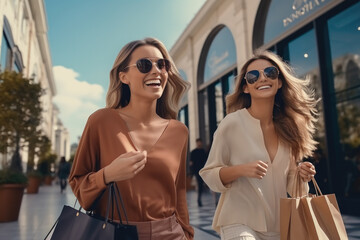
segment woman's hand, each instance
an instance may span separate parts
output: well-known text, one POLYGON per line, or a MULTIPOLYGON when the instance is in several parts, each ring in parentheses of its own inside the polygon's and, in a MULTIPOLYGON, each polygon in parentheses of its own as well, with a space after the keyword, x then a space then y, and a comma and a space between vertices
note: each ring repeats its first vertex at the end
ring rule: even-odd
POLYGON ((242 164, 243 170, 243 176, 246 177, 261 179, 265 176, 267 172, 268 165, 267 163, 260 160, 259 160, 245 164, 242 164))
POLYGON ((111 182, 121 181, 133 178, 137 174, 144 168, 147 160, 147 151, 133 151, 129 152, 123 154, 119 156, 110 164, 104 168, 104 175, 105 183, 107 184, 111 182))
POLYGON ((265 176, 267 171, 268 165, 264 162, 260 160, 244 164, 229 166, 221 168, 219 172, 221 181, 222 181, 223 185, 227 185, 231 183, 240 177, 247 177, 261 179, 265 176))
POLYGON ((304 182, 309 182, 311 179, 316 173, 315 168, 313 164, 309 162, 301 162, 297 167, 301 177, 304 182))

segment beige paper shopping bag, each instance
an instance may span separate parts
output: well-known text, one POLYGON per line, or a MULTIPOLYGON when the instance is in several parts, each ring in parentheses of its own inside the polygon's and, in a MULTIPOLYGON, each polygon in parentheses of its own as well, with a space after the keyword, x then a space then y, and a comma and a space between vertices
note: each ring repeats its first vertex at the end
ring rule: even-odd
MULTIPOLYGON (((317 192, 315 196, 305 195, 303 196, 297 188, 295 191, 296 195, 292 198, 280 199, 280 224, 281 240, 328 240, 346 240, 348 239, 344 224, 340 213, 335 194, 323 195, 320 190, 314 178, 312 181, 317 192)), ((299 188, 302 181, 297 173, 296 173, 294 187, 299 188)))

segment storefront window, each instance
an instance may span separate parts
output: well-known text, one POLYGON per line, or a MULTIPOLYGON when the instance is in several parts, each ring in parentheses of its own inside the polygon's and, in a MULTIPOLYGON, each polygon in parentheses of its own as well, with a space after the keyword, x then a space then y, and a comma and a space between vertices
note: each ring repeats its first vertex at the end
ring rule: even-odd
POLYGON ((222 89, 221 82, 218 82, 215 86, 215 99, 216 117, 216 125, 218 126, 220 122, 224 117, 224 107, 223 94, 222 89))
MULTIPOLYGON (((297 0, 293 1, 285 0, 272 0, 267 13, 266 23, 265 27, 264 42, 265 44, 273 40, 288 31, 295 28, 298 24, 303 24, 307 21, 311 21, 311 17, 315 15, 316 13, 334 0, 297 0)), ((268 4, 266 0, 263 4, 268 4)))
POLYGON ((0 67, 1 67, 0 71, 4 71, 6 68, 10 68, 11 56, 11 49, 9 44, 5 36, 4 37, 5 33, 3 32, 2 40, 1 45, 1 63, 0 61, 1 66, 0 67))
MULTIPOLYGON (((298 77, 305 79, 307 77, 311 79, 310 88, 315 90, 315 95, 317 99, 322 99, 321 81, 319 71, 318 56, 316 46, 315 33, 313 29, 304 34, 289 43, 289 55, 290 63, 298 77)), ((327 153, 324 121, 323 102, 319 102, 317 107, 319 115, 318 121, 316 124, 316 129, 315 138, 319 143, 317 150, 315 151, 313 160, 317 170, 316 178, 320 187, 326 193, 328 190, 327 158, 326 153, 327 153)))
POLYGON ((204 138, 204 143, 205 145, 209 145, 210 143, 210 127, 209 112, 209 108, 208 93, 207 89, 205 89, 201 91, 200 90, 198 98, 199 102, 199 118, 202 128, 200 128, 200 135, 203 140, 204 138))
POLYGON ((225 25, 218 25, 209 36, 205 43, 199 65, 198 90, 198 101, 200 132, 200 136, 206 145, 211 144, 212 138, 220 122, 224 117, 226 113, 225 108, 225 98, 229 91, 229 90, 233 90, 233 75, 236 74, 236 51, 235 42, 230 30, 225 25))
POLYGON ((178 116, 179 121, 181 121, 183 123, 189 128, 188 117, 188 107, 187 105, 185 106, 184 107, 180 109, 178 116))
POLYGON ((230 94, 234 92, 235 86, 235 76, 236 75, 232 74, 228 76, 227 81, 227 85, 228 89, 227 90, 227 94, 230 94))
POLYGON ((208 81, 221 74, 228 69, 235 65, 236 65, 236 49, 234 40, 232 35, 230 31, 227 27, 223 27, 215 37, 210 46, 205 63, 204 76, 204 82, 208 81))
POLYGON ((343 170, 346 174, 345 197, 360 197, 360 44, 360 14, 360 3, 357 3, 348 9, 328 20, 328 25, 334 77, 334 83, 338 120, 340 135, 340 142, 344 156, 343 166, 343 170))

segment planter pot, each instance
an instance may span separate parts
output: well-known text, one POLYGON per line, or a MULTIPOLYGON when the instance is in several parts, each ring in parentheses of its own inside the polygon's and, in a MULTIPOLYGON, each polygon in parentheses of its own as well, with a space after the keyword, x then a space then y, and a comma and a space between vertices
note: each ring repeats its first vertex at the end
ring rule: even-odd
POLYGON ((44 180, 44 184, 47 185, 52 185, 52 183, 53 177, 51 176, 45 176, 44 180))
POLYGON ((42 179, 38 177, 29 177, 28 180, 27 193, 28 194, 33 194, 38 193, 39 187, 41 183, 42 179))
POLYGON ((20 209, 25 186, 27 185, 19 184, 4 184, 0 185, 0 222, 2 222, 17 221, 18 219, 20 209))

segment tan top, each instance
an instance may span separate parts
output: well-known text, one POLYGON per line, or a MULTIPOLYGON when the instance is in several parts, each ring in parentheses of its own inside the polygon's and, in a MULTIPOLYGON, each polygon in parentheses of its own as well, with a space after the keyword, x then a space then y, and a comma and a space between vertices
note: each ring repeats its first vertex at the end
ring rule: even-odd
MULTIPOLYGON (((186 197, 186 160, 188 140, 188 130, 180 121, 170 120, 166 128, 158 140, 147 153, 147 162, 145 168, 133 178, 117 183, 123 198, 129 221, 141 222, 164 219, 175 214, 188 239, 193 239, 194 231, 190 225, 186 197)), ((105 108, 97 111, 89 117, 79 144, 69 178, 69 182, 77 198, 84 209, 89 210, 95 200, 106 187, 104 180, 103 168, 111 163, 115 158, 124 153, 137 150, 131 140, 126 123, 121 117, 116 109, 105 108)), ((105 192, 96 209, 97 214, 105 216, 108 192, 105 192)), ((113 218, 119 219, 118 215, 113 218)))
MULTIPOLYGON (((290 148, 283 143, 279 142, 278 149, 272 163, 265 146, 263 135, 259 120, 252 117, 246 109, 242 109, 230 114, 223 119, 214 135, 214 139, 206 165, 200 171, 201 176, 209 187, 214 191, 222 193, 217 207, 213 221, 213 228, 219 232, 221 226, 225 226, 233 224, 244 224, 256 231, 263 232, 280 232, 280 198, 287 198, 287 191, 292 193, 293 182, 296 170, 295 162, 291 161, 290 148), (237 179, 227 186, 224 186, 220 178, 219 172, 222 167, 242 164, 255 161, 260 160, 267 162, 268 166, 266 176, 262 179, 243 177, 237 179)), ((307 182, 304 186, 304 191, 308 191, 307 182)))

